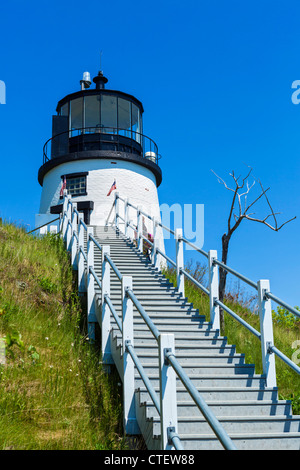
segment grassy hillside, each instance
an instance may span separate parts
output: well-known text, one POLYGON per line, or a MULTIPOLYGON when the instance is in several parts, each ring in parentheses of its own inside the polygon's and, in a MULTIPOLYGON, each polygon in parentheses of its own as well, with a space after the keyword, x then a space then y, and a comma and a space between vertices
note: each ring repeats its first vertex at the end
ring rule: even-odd
MULTIPOLYGON (((228 343, 236 345, 237 353, 244 353, 247 363, 255 364, 255 373, 262 374, 261 342, 244 327, 234 319, 229 314, 225 312, 225 331, 221 333, 228 337, 228 343)), ((274 344, 278 348, 286 355, 290 358, 296 352, 297 358, 300 358, 299 350, 300 330, 300 320, 287 312, 282 308, 278 308, 273 314, 274 334, 274 344), (297 345, 294 343, 298 341, 297 345)), ((293 371, 282 361, 276 357, 276 367, 277 383, 280 398, 292 400, 293 414, 300 414, 300 376, 293 371)), ((227 294, 225 302, 233 311, 237 313, 258 331, 260 331, 259 316, 253 313, 249 308, 249 303, 253 303, 254 299, 247 296, 242 292, 237 290, 236 292, 232 291, 227 294)), ((187 280, 185 282, 185 294, 203 316, 204 314, 209 321, 209 300, 207 296, 191 282, 187 280)), ((197 263, 195 267, 191 264, 186 268, 198 281, 204 285, 207 273, 206 268, 197 263)), ((172 268, 168 268, 164 273, 175 286, 176 284, 176 271, 172 268)))
POLYGON ((0 365, 0 449, 119 449, 125 446, 122 436, 122 416, 119 393, 118 378, 103 373, 97 351, 89 345, 81 329, 82 315, 80 304, 76 294, 68 257, 58 236, 49 235, 41 239, 33 237, 12 225, 0 224, 0 331, 1 345, 5 347, 5 364, 0 365))

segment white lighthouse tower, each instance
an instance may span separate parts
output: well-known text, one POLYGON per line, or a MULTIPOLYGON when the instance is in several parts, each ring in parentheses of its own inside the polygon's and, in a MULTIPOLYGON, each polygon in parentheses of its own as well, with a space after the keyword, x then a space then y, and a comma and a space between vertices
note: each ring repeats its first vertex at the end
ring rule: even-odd
MULTIPOLYGON (((52 136, 46 143, 44 147, 43 164, 38 171, 38 179, 42 189, 40 212, 36 217, 36 226, 46 223, 62 212, 62 202, 61 190, 64 184, 73 201, 77 203, 78 212, 82 212, 86 225, 105 225, 114 202, 115 191, 110 191, 113 185, 121 198, 130 202, 129 211, 129 220, 136 217, 134 207, 140 207, 142 211, 154 217, 160 222, 160 213, 157 189, 162 180, 162 173, 158 163, 159 157, 157 144, 143 133, 143 104, 131 94, 105 88, 108 79, 100 72, 93 80, 96 88, 90 88, 91 82, 89 73, 85 72, 81 81, 81 89, 62 98, 57 104, 56 115, 52 117, 52 136)), ((157 230, 157 246, 164 251, 164 247, 162 230, 157 230)), ((148 234, 153 231, 152 222, 146 217, 144 221, 148 234)), ((121 217, 124 209, 120 203, 119 208, 121 217)))

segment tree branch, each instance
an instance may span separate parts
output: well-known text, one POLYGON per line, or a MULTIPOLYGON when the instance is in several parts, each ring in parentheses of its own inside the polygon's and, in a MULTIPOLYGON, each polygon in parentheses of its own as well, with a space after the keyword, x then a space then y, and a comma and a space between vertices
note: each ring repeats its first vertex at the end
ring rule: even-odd
POLYGON ((229 191, 233 192, 233 196, 230 208, 228 220, 228 228, 226 236, 230 238, 232 234, 239 226, 243 219, 245 219, 263 224, 275 231, 279 231, 282 227, 296 218, 296 216, 286 221, 279 226, 276 216, 280 214, 279 212, 274 212, 273 208, 266 193, 270 190, 270 186, 265 190, 260 180, 257 180, 261 188, 261 193, 255 198, 253 202, 247 205, 247 197, 256 182, 255 177, 252 184, 250 186, 248 180, 253 170, 250 166, 250 169, 239 185, 240 176, 236 178, 234 171, 228 174, 233 178, 235 185, 235 189, 230 188, 225 181, 212 170, 211 170, 217 178, 219 183, 223 184, 229 191), (264 197, 271 212, 266 217, 261 219, 260 218, 250 217, 256 213, 249 213, 250 208, 253 207, 262 197, 264 197), (239 211, 238 215, 234 213, 236 202, 238 200, 238 207, 239 211), (273 225, 267 222, 267 221, 271 216, 274 221, 273 225), (239 193, 239 190, 244 188, 246 183, 246 191, 239 193), (235 222, 232 227, 231 224, 232 216, 235 222))
POLYGON ((274 227, 270 224, 266 222, 267 218, 273 216, 274 216, 274 212, 273 214, 269 214, 265 219, 260 219, 249 217, 249 215, 245 215, 244 218, 246 218, 248 220, 264 224, 265 225, 274 231, 278 231, 285 225, 295 219, 296 219, 296 216, 288 220, 282 224, 278 227, 276 216, 275 219, 276 223, 274 227))

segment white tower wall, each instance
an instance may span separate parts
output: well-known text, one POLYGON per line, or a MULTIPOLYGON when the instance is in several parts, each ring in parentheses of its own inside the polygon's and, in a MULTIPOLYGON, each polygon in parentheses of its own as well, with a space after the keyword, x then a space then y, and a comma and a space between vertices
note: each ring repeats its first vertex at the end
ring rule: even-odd
MULTIPOLYGON (((140 206, 145 213, 155 217, 160 221, 160 212, 155 175, 148 169, 135 163, 118 160, 108 159, 83 159, 85 160, 71 161, 59 165, 45 174, 43 182, 43 187, 40 205, 40 214, 49 214, 51 206, 61 204, 60 193, 62 182, 61 176, 74 173, 87 172, 86 183, 87 195, 82 195, 71 198, 75 202, 90 201, 94 201, 94 209, 91 213, 90 225, 105 225, 108 216, 111 210, 115 197, 115 190, 108 197, 107 194, 116 179, 117 190, 121 198, 126 198, 135 206, 140 206)), ((158 245, 161 250, 164 251, 163 235, 162 230, 158 230, 158 245)), ((136 226, 136 212, 133 208, 129 207, 129 218, 136 226)), ((144 222, 149 233, 153 234, 153 228, 152 223, 149 219, 145 218, 144 222)), ((120 200, 119 207, 121 216, 124 218, 124 204, 120 200)), ((114 211, 110 218, 110 222, 114 215, 114 211)), ((120 225, 122 230, 122 221, 120 225)))

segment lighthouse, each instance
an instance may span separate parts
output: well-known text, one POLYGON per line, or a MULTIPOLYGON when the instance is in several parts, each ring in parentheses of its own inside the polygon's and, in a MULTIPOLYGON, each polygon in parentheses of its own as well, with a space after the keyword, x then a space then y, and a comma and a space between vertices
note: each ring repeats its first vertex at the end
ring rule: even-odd
MULTIPOLYGON (((42 188, 39 214, 36 215, 36 226, 46 224, 61 214, 63 205, 62 192, 63 187, 77 205, 77 209, 87 225, 105 226, 109 221, 117 191, 121 199, 130 202, 128 219, 134 221, 136 212, 134 208, 138 207, 144 212, 160 222, 160 213, 157 189, 163 180, 159 160, 158 145, 143 131, 143 117, 144 109, 141 101, 130 94, 124 92, 108 89, 106 85, 108 81, 101 70, 93 79, 93 86, 88 71, 83 74, 79 90, 67 95, 57 103, 56 114, 52 116, 52 136, 45 144, 43 150, 43 163, 38 172, 38 180, 42 188)), ((161 228, 156 234, 159 248, 164 251, 163 234, 161 228)), ((145 216, 144 226, 148 233, 153 233, 152 221, 145 216)), ((121 230, 124 207, 119 204, 121 230)))

